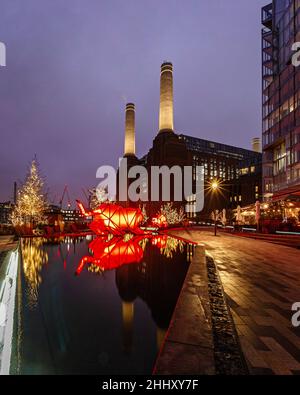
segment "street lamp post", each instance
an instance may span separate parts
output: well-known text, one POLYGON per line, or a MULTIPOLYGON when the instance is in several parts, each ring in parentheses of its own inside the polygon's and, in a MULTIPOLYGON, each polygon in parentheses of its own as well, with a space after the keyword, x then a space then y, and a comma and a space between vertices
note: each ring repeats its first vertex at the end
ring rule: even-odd
MULTIPOLYGON (((219 190, 220 185, 218 180, 213 180, 211 183, 211 189, 213 193, 217 193, 219 190)), ((214 211, 214 235, 217 236, 217 225, 218 211, 216 208, 214 211)))
POLYGON ((215 210, 214 217, 214 235, 217 236, 217 222, 218 210, 215 210))

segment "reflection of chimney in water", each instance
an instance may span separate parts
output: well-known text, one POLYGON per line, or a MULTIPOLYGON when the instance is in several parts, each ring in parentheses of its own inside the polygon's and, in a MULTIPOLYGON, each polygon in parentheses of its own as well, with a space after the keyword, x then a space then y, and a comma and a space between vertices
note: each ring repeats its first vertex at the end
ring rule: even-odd
POLYGON ((159 352, 163 344, 166 334, 167 330, 165 329, 164 329, 157 327, 157 349, 159 352))
POLYGON ((173 68, 172 63, 166 62, 161 65, 160 88, 160 100, 159 123, 159 132, 167 131, 171 132, 174 130, 173 119, 173 68))
POLYGON ((132 349, 133 333, 133 329, 134 307, 134 303, 132 302, 128 302, 122 301, 122 307, 123 329, 123 347, 126 354, 130 354, 132 349))
POLYGON ((129 103, 126 105, 125 116, 125 138, 124 153, 124 157, 129 156, 135 156, 135 106, 133 103, 129 103))

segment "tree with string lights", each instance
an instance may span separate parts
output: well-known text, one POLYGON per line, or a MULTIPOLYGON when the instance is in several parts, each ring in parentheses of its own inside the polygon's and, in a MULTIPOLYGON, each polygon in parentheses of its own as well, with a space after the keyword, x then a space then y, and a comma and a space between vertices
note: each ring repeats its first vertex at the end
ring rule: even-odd
POLYGON ((185 221, 185 216, 183 208, 178 209, 174 207, 172 202, 168 202, 170 203, 167 203, 161 207, 159 215, 163 215, 166 219, 168 225, 176 225, 180 224, 185 221))
POLYGON ((39 171, 36 158, 34 158, 31 163, 26 179, 22 186, 19 190, 17 196, 17 201, 12 213, 11 218, 12 224, 15 226, 21 226, 23 225, 33 227, 46 222, 45 211, 48 207, 45 195, 44 196, 43 189, 44 183, 39 171))
POLYGON ((89 190, 90 196, 90 208, 92 209, 96 209, 99 205, 103 203, 107 203, 114 204, 115 202, 108 198, 107 192, 107 188, 97 186, 99 187, 95 188, 89 190))

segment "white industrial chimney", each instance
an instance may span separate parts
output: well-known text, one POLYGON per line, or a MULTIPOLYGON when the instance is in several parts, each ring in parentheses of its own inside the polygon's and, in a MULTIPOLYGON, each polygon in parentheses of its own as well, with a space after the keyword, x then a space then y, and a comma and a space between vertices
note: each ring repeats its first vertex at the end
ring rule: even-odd
POLYGON ((128 103, 127 105, 126 103, 125 118, 125 137, 124 152, 124 156, 135 156, 135 105, 132 103, 128 103))
POLYGON ((166 62, 161 65, 160 86, 160 101, 159 124, 159 132, 166 132, 164 131, 172 132, 174 131, 173 116, 173 68, 172 63, 166 62))

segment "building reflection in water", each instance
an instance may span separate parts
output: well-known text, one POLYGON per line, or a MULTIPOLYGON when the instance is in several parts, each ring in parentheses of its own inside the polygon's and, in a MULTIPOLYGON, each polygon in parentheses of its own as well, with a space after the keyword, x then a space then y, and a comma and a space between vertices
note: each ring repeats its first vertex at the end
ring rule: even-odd
POLYGON ((122 304, 122 309, 123 331, 123 343, 124 353, 129 354, 132 348, 133 336, 133 329, 134 309, 134 305, 133 301, 124 301, 123 299, 122 304))
POLYGON ((147 304, 157 328, 157 348, 160 349, 166 333, 186 275, 193 252, 193 246, 177 238, 170 237, 166 235, 149 235, 135 236, 127 234, 123 237, 112 237, 104 238, 98 237, 89 244, 90 255, 82 258, 76 270, 78 276, 87 265, 87 271, 99 274, 109 270, 115 269, 117 287, 122 303, 123 337, 123 349, 125 354, 130 354, 133 346, 134 316, 134 301, 139 298, 147 304))
POLYGON ((21 305, 18 310, 22 312, 22 318, 18 322, 18 333, 22 334, 22 339, 17 346, 19 354, 13 371, 25 374, 56 374, 108 373, 122 374, 151 372, 157 354, 156 349, 160 347, 176 304, 189 264, 189 260, 192 247, 176 239, 171 241, 167 240, 167 236, 132 237, 128 235, 124 238, 112 238, 81 241, 72 239, 55 240, 29 239, 22 241, 23 264, 20 278, 23 285, 20 294, 21 305), (74 272, 78 266, 78 260, 85 254, 89 255, 88 246, 92 251, 91 257, 86 256, 82 275, 74 279, 74 272), (28 303, 27 294, 30 298, 33 309, 28 303), (76 243, 76 254, 72 254, 76 243))
POLYGON ((147 240, 144 244, 144 253, 142 261, 139 264, 122 266, 116 269, 116 282, 120 297, 122 301, 123 321, 123 345, 126 353, 130 353, 132 349, 134 321, 134 302, 137 298, 141 298, 148 306, 157 328, 157 348, 160 349, 173 314, 188 268, 190 262, 192 246, 184 243, 180 240, 164 236, 159 236, 147 240))

